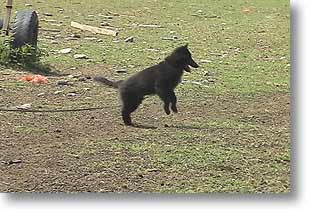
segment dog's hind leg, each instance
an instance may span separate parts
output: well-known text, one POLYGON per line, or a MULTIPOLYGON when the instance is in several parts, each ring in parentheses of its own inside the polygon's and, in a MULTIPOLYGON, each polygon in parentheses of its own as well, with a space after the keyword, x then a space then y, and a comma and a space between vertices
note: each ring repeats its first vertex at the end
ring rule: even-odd
POLYGON ((136 110, 141 103, 143 99, 136 97, 133 96, 131 97, 128 95, 121 97, 123 105, 122 108, 122 118, 124 122, 124 124, 129 126, 132 125, 133 125, 132 122, 130 115, 130 114, 136 110))

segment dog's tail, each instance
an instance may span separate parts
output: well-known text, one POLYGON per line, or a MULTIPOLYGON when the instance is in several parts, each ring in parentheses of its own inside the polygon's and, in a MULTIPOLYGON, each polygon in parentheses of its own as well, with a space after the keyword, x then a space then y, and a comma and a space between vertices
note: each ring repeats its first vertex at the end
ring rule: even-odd
POLYGON ((97 76, 93 78, 95 82, 96 81, 102 83, 106 85, 114 88, 118 88, 121 82, 122 84, 123 80, 116 81, 112 81, 100 76, 97 76))

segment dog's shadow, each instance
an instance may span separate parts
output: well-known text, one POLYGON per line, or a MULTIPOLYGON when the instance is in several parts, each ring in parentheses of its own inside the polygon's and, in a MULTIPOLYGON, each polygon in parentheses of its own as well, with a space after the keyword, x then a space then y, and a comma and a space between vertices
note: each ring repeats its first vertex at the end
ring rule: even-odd
POLYGON ((166 125, 165 128, 170 128, 189 130, 203 130, 208 128, 206 127, 196 126, 190 125, 166 125))
MULTIPOLYGON (((197 126, 189 125, 169 125, 165 124, 163 128, 163 129, 167 129, 171 128, 172 129, 189 130, 200 130, 209 129, 206 127, 197 126)), ((150 129, 152 130, 160 128, 152 125, 147 125, 135 124, 131 127, 135 128, 144 129, 150 129)))
POLYGON ((145 125, 135 124, 131 126, 134 128, 145 129, 152 129, 153 130, 159 128, 151 125, 145 125))

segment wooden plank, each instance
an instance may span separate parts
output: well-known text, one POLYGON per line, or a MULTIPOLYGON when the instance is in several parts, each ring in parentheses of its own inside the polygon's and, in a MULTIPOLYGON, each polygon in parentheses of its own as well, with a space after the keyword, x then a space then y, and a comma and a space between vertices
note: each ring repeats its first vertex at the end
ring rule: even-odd
POLYGON ((89 31, 96 34, 100 34, 116 36, 118 35, 118 32, 112 30, 101 28, 96 27, 82 24, 72 21, 71 24, 72 27, 80 29, 85 31, 89 31))

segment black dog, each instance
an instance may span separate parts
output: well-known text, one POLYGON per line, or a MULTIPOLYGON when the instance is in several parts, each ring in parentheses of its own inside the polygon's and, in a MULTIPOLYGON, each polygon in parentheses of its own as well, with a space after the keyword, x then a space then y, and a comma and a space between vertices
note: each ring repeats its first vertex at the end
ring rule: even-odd
POLYGON ((178 47, 163 61, 158 64, 148 68, 131 76, 127 80, 114 82, 102 77, 95 77, 94 80, 101 82, 109 86, 119 89, 120 97, 122 104, 122 116, 123 120, 126 125, 132 125, 130 114, 136 110, 143 100, 145 95, 150 95, 157 94, 164 103, 164 109, 167 115, 170 115, 170 109, 177 114, 177 106, 176 108, 177 99, 174 90, 181 80, 184 70, 190 73, 190 67, 199 68, 198 64, 193 60, 191 54, 188 49, 187 43, 185 46, 178 47))

